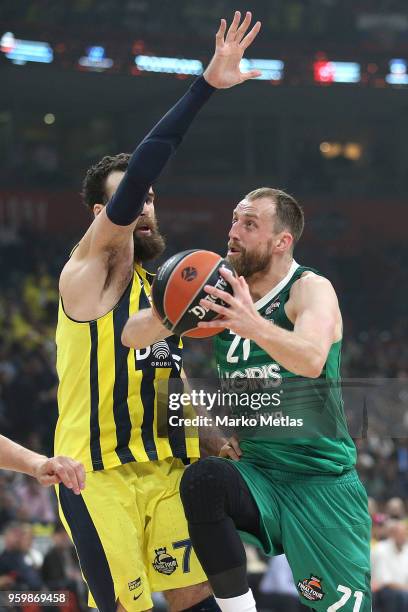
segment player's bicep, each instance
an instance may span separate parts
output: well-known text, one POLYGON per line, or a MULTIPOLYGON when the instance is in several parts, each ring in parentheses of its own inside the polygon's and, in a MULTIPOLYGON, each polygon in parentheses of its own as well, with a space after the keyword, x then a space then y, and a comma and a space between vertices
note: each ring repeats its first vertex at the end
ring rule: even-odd
POLYGON ((336 330, 339 320, 339 308, 336 294, 330 282, 322 278, 316 277, 313 279, 307 279, 299 289, 297 296, 297 313, 294 328, 295 333, 307 340, 311 342, 324 353, 328 354, 331 346, 336 341, 336 330))
POLYGON ((87 250, 88 256, 92 257, 105 251, 119 248, 122 246, 126 247, 133 232, 136 221, 127 226, 117 225, 110 220, 106 213, 106 209, 103 209, 95 219, 90 228, 89 235, 85 235, 86 244, 83 245, 87 250))
POLYGON ((93 311, 95 302, 101 294, 106 278, 106 260, 101 257, 90 258, 90 257, 79 258, 75 252, 65 265, 61 273, 59 281, 59 290, 64 306, 65 312, 74 319, 83 320, 94 317, 94 315, 89 315, 89 310, 93 311))

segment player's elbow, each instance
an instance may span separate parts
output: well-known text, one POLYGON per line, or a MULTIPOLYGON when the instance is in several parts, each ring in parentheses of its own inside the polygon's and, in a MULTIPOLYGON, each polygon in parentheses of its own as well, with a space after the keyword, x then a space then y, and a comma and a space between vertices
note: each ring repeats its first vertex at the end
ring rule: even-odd
POLYGON ((326 346, 319 343, 309 343, 302 352, 303 357, 299 362, 299 371, 296 373, 303 377, 315 379, 320 377, 325 367, 329 352, 326 346))
POLYGON ((308 360, 304 367, 304 371, 299 374, 306 377, 315 379, 320 377, 324 368, 325 363, 325 359, 319 355, 313 358, 308 360))
POLYGON ((323 368, 321 367, 310 367, 305 375, 305 377, 315 379, 319 378, 323 370, 323 368))

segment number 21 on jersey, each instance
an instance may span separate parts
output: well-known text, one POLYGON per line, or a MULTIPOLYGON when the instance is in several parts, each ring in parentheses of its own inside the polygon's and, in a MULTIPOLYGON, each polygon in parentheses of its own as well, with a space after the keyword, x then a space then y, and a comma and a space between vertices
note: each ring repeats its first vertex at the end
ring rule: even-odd
MULTIPOLYGON (((236 354, 237 350, 242 339, 239 335, 233 334, 235 333, 231 331, 229 332, 235 336, 232 341, 227 353, 227 362, 233 364, 238 362, 240 357, 239 354, 236 354)), ((250 340, 244 338, 242 348, 242 358, 245 362, 248 360, 250 353, 250 340)))

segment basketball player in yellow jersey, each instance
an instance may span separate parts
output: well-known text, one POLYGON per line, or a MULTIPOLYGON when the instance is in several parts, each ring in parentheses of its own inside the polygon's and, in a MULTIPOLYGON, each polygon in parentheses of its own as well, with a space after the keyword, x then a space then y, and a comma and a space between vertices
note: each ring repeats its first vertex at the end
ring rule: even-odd
POLYGON ((173 336, 142 351, 123 347, 120 335, 129 316, 149 306, 149 275, 141 266, 142 261, 156 257, 165 246, 156 226, 152 185, 179 144, 196 115, 215 90, 234 86, 259 75, 258 71, 242 74, 239 66, 245 50, 252 42, 260 29, 259 21, 249 31, 252 15, 247 13, 244 20, 237 11, 229 28, 223 19, 217 33, 215 53, 203 76, 196 80, 187 92, 150 132, 131 156, 123 154, 105 158, 89 170, 84 182, 84 199, 96 217, 65 266, 60 277, 60 303, 57 333, 57 367, 59 378, 59 418, 56 430, 55 447, 58 454, 66 454, 83 463, 87 472, 87 487, 78 497, 61 484, 58 489, 61 517, 76 546, 83 574, 91 592, 90 605, 97 606, 100 612, 145 611, 152 608, 151 591, 164 591, 171 612, 185 611, 206 612, 219 610, 206 583, 206 578, 191 546, 179 494, 179 484, 185 465, 199 457, 198 441, 187 437, 179 429, 158 435, 159 418, 157 384, 161 380, 180 376, 182 363, 180 339, 173 336))

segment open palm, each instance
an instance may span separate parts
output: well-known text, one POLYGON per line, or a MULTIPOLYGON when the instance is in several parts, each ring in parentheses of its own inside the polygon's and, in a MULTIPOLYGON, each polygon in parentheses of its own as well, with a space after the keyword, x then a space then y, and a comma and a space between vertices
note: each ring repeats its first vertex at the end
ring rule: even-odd
POLYGON ((223 89, 231 87, 261 75, 260 71, 254 70, 243 74, 240 69, 240 63, 243 57, 245 51, 252 43, 256 37, 261 27, 259 20, 248 33, 251 22, 252 15, 249 11, 240 25, 241 13, 237 11, 227 33, 227 24, 225 19, 221 20, 220 27, 216 35, 216 46, 215 53, 209 65, 204 73, 204 77, 210 85, 216 88, 223 89))

